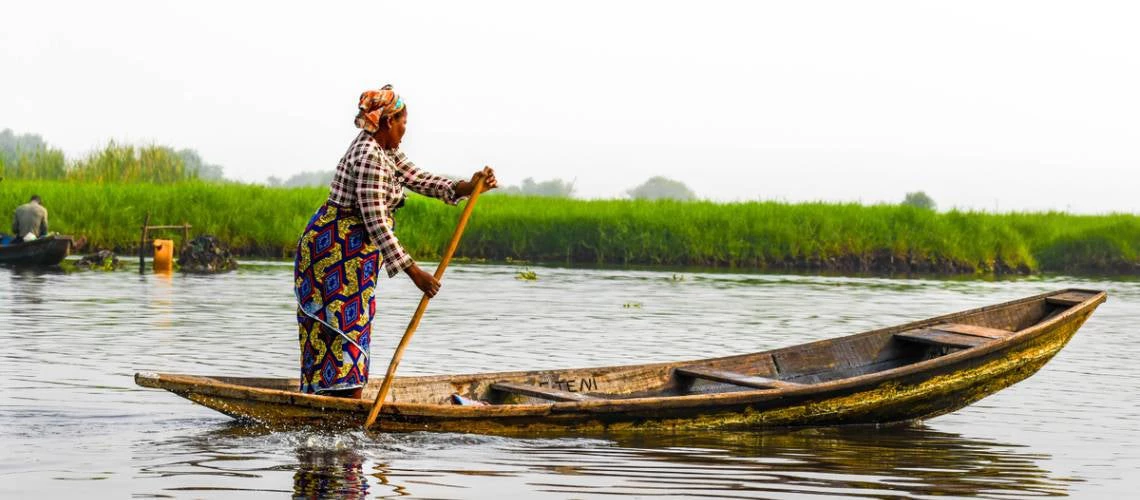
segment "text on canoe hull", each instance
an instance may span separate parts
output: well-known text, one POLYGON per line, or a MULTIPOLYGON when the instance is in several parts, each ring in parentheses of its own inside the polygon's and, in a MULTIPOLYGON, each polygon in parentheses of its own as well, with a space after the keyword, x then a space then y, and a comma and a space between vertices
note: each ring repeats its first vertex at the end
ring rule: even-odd
POLYGON ((537 383, 538 387, 549 388, 570 392, 586 392, 598 390, 598 383, 593 376, 588 378, 574 379, 557 379, 541 380, 537 383))

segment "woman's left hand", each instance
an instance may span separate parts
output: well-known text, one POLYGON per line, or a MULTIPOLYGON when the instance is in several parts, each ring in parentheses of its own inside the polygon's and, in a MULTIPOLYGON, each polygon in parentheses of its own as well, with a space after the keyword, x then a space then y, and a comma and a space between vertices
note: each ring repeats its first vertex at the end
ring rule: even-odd
POLYGON ((484 181, 481 193, 497 187, 497 182, 494 171, 490 166, 485 166, 482 170, 475 172, 472 176, 470 181, 461 181, 456 188, 457 194, 462 197, 466 197, 473 194, 474 187, 479 179, 483 178, 484 181))

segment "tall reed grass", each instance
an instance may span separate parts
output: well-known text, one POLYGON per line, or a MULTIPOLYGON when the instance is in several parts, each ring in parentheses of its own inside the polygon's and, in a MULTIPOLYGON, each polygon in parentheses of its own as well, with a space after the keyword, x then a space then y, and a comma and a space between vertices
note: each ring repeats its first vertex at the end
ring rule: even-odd
POLYGON ((7 161, 0 155, 0 177, 12 180, 65 180, 102 183, 130 182, 169 183, 196 180, 198 172, 187 167, 183 158, 171 148, 156 145, 138 146, 118 144, 111 141, 102 150, 97 150, 78 160, 68 163, 60 150, 44 147, 12 152, 7 161))
MULTIPOLYGON (((1136 272, 1140 257, 1140 218, 1127 214, 1084 216, 1053 212, 1000 214, 954 211, 942 213, 905 206, 814 203, 789 204, 770 202, 729 203, 613 200, 591 201, 498 195, 481 197, 457 254, 472 258, 584 264, 724 266, 742 268, 834 269, 841 271, 916 270, 970 272, 1011 270, 1051 271, 1136 272)), ((192 223, 194 234, 211 233, 229 244, 242 256, 291 257, 297 239, 312 214, 327 196, 327 188, 272 188, 252 185, 185 182, 168 184, 23 181, 0 182, 0 211, 11 210, 35 193, 41 195, 50 213, 51 230, 88 237, 93 246, 131 250, 136 246, 143 217, 149 210, 154 224, 192 223)), ((397 234, 408 251, 418 259, 438 259, 452 232, 460 210, 414 195, 397 215, 397 234)))
POLYGON ((67 172, 67 165, 62 151, 45 148, 38 148, 28 151, 17 151, 10 155, 0 155, 0 178, 35 180, 52 179, 63 179, 67 172))

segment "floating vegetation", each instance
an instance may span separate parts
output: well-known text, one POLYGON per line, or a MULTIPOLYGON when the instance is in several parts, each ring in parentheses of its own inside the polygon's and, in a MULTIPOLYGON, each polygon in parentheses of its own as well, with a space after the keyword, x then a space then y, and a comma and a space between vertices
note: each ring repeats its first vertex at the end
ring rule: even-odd
POLYGON ((106 249, 102 249, 81 258, 74 265, 77 270, 87 270, 114 271, 123 267, 122 263, 112 251, 106 249))
POLYGON ((200 235, 188 243, 178 258, 179 271, 202 274, 211 274, 227 272, 236 269, 238 265, 227 246, 212 235, 200 235))
POLYGON ((536 272, 528 268, 518 272, 516 275, 516 279, 520 280, 531 281, 536 281, 538 278, 536 272))
POLYGON ((642 308, 643 304, 639 302, 630 302, 623 304, 622 308, 642 308))
POLYGON ((677 282, 681 282, 685 280, 685 277, 682 275, 674 274, 669 278, 665 278, 668 280, 675 283, 677 282))

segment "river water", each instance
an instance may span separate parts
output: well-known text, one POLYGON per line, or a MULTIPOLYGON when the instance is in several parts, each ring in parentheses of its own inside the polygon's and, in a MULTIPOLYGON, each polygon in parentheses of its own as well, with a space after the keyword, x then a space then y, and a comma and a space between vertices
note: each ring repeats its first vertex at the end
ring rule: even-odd
MULTIPOLYGON (((808 498, 812 497, 929 498, 953 496, 1020 498, 1040 496, 1131 497, 1140 486, 1140 349, 1135 332, 1140 308, 1140 282, 1067 277, 1025 278, 1007 281, 861 278, 697 272, 536 268, 536 281, 519 280, 517 266, 452 265, 399 368, 404 375, 595 366, 682 360, 751 352, 867 330, 1067 287, 1106 289, 1110 296, 1066 348, 1035 376, 958 412, 905 428, 854 428, 740 432, 573 435, 523 439, 460 434, 396 434, 273 432, 245 426, 169 393, 135 386, 131 377, 138 371, 294 377, 298 361, 290 263, 246 263, 235 273, 211 277, 120 272, 50 273, 0 269, 0 376, 4 382, 0 398, 0 498, 280 498, 296 494, 309 497, 552 498, 613 497, 808 498)), ((402 277, 381 283, 372 372, 381 373, 419 299, 410 281, 402 277)))

